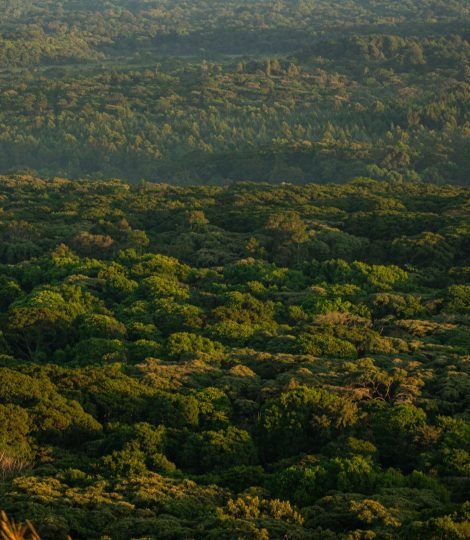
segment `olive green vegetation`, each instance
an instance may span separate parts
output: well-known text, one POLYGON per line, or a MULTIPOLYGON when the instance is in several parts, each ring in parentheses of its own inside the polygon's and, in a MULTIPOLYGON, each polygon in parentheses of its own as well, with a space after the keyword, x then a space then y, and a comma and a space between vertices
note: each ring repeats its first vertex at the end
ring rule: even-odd
POLYGON ((402 0, 398 1, 324 0, 114 0, 103 2, 85 0, 0 0, 0 173, 28 172, 44 177, 144 179, 182 184, 225 184, 233 180, 304 183, 309 182, 344 182, 361 175, 380 179, 402 179, 441 183, 467 183, 470 164, 468 105, 469 100, 470 48, 468 37, 470 14, 468 0, 402 0))
POLYGON ((458 540, 470 537, 470 253, 469 142, 470 10, 467 0, 106 0, 0 0, 0 219, 0 489, 0 537, 89 540, 304 540, 458 540))
POLYGON ((142 182, 134 186, 118 181, 76 181, 14 176, 0 178, 0 505, 19 523, 29 519, 43 539, 177 539, 464 539, 470 536, 469 326, 470 292, 469 192, 468 188, 361 178, 342 184, 296 186, 240 183, 227 187, 176 187, 142 182))

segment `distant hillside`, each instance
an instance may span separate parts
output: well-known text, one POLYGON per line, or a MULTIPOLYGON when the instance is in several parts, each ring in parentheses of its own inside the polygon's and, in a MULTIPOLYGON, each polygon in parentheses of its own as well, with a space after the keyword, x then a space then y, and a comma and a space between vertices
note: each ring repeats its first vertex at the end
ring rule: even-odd
POLYGON ((469 10, 467 1, 348 2, 312 1, 176 1, 47 2, 6 2, 0 24, 0 173, 28 172, 46 177, 143 179, 176 184, 225 184, 237 181, 294 182, 344 182, 361 175, 382 179, 404 179, 440 183, 468 183, 469 158, 468 115, 470 69, 469 10))

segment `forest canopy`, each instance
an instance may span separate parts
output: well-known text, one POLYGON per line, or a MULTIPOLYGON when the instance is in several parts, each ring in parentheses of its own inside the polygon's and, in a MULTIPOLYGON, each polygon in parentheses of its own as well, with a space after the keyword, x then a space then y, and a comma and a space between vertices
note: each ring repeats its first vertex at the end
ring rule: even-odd
POLYGON ((470 377, 469 194, 467 188, 357 178, 343 185, 272 186, 265 183, 237 183, 227 187, 179 187, 141 182, 46 180, 25 176, 0 177, 0 499, 2 508, 17 520, 30 519, 43 539, 163 538, 332 539, 380 538, 463 539, 469 536, 470 377))
POLYGON ((6 540, 458 540, 470 539, 470 106, 470 3, 461 0, 0 0, 0 538, 6 540))
POLYGON ((293 182, 346 182, 359 175, 379 179, 400 179, 468 184, 470 47, 467 34, 470 23, 469 4, 464 0, 411 0, 395 2, 308 0, 194 0, 186 3, 180 0, 110 0, 106 2, 2 0, 0 25, 0 173, 28 172, 46 177, 142 179, 179 184, 226 184, 234 181, 293 182))

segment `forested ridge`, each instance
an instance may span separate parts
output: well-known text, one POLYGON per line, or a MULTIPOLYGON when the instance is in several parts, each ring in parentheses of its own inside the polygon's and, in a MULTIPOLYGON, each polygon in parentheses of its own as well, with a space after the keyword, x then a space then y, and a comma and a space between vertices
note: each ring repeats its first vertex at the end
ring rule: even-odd
POLYGON ((468 110, 470 63, 468 33, 470 21, 468 1, 414 0, 396 2, 356 0, 331 1, 327 0, 197 0, 190 2, 175 0, 48 1, 4 0, 0 5, 0 139, 0 173, 27 172, 45 177, 142 179, 179 184, 226 184, 233 181, 292 182, 347 182, 359 174, 379 179, 400 179, 440 183, 467 183, 470 151, 468 110))
POLYGON ((90 538, 227 539, 463 539, 469 537, 469 308, 469 191, 463 187, 359 178, 342 185, 239 183, 228 186, 177 187, 146 182, 47 180, 22 175, 0 177, 0 506, 17 520, 30 519, 43 539, 90 538))

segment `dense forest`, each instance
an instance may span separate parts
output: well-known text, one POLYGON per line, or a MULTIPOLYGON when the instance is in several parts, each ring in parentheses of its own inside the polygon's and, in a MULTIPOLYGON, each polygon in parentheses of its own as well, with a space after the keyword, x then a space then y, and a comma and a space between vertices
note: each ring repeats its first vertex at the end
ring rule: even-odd
POLYGON ((470 536, 470 400, 470 285, 469 188, 359 177, 345 184, 295 186, 237 182, 230 186, 177 187, 147 182, 44 180, 23 175, 0 178, 0 507, 16 520, 30 519, 43 539, 221 539, 464 539, 470 536))
POLYGON ((292 182, 346 182, 357 176, 441 183, 467 183, 469 164, 470 7, 466 0, 402 0, 398 2, 365 0, 110 0, 103 2, 84 0, 0 0, 0 159, 0 173, 26 173, 44 177, 141 179, 180 184, 226 184, 233 181, 292 182))
POLYGON ((0 540, 466 540, 470 535, 470 3, 461 0, 0 0, 0 540))

